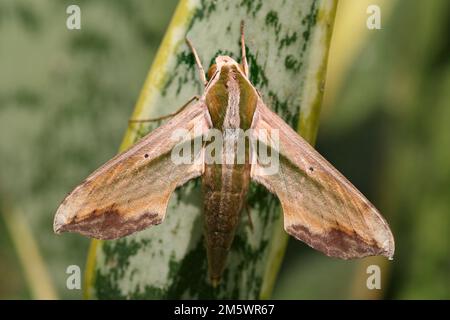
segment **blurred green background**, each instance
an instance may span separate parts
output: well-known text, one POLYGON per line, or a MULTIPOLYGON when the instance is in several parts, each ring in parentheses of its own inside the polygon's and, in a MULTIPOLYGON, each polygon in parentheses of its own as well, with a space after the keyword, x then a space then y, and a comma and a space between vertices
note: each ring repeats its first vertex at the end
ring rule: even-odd
MULTIPOLYGON (((380 210, 390 223, 396 240, 396 254, 393 262, 378 257, 354 261, 341 261, 328 258, 297 241, 290 241, 273 297, 287 299, 339 298, 450 299, 450 1, 399 0, 392 1, 340 0, 330 54, 328 75, 317 149, 361 190, 380 210), (382 268, 382 290, 366 290, 366 266, 376 264, 382 268), (368 4, 379 4, 382 14, 382 30, 368 30, 366 26, 368 4)), ((81 290, 67 290, 65 269, 70 265, 84 267, 89 239, 69 233, 59 238, 52 232, 52 219, 57 206, 66 193, 97 167, 115 154, 149 67, 176 6, 177 0, 101 0, 81 1, 39 0, 1 0, 0 5, 0 299, 81 298, 81 290), (65 27, 68 4, 78 4, 82 11, 82 30, 72 32, 65 27)))

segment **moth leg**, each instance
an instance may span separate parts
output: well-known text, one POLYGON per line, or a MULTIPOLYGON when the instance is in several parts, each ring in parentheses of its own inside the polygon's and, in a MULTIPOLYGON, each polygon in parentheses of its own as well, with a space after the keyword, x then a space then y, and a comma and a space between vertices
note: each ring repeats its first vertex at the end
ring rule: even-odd
POLYGON ((151 122, 163 120, 174 116, 178 114, 182 111, 194 101, 197 101, 201 98, 197 95, 195 95, 186 102, 183 106, 173 113, 163 116, 155 118, 141 119, 130 119, 128 122, 130 123, 128 124, 135 123, 151 122))
POLYGON ((247 61, 246 52, 245 42, 244 29, 244 22, 242 19, 240 27, 241 39, 241 56, 242 61, 241 61, 244 72, 244 73, 247 77, 249 73, 249 69, 247 61))
POLYGON ((188 38, 186 38, 186 42, 192 52, 194 56, 197 67, 200 75, 201 81, 203 81, 203 83, 206 87, 207 81, 204 69, 201 62, 199 57, 194 47, 188 38))

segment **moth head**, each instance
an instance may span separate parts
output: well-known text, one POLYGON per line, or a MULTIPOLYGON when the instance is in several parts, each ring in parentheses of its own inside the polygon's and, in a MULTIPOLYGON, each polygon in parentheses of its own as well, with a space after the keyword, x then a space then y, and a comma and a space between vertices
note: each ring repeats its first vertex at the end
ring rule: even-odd
POLYGON ((230 67, 234 66, 241 72, 243 76, 245 76, 244 74, 243 67, 237 62, 232 58, 229 56, 217 56, 214 64, 212 64, 207 73, 208 80, 210 80, 220 71, 222 67, 226 66, 230 67))

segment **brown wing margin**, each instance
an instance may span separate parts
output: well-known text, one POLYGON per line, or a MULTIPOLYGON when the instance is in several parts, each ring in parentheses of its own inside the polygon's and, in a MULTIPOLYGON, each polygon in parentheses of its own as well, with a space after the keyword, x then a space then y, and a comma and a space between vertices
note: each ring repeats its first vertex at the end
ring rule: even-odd
POLYGON ((202 174, 203 170, 203 150, 194 155, 199 161, 187 164, 175 164, 171 158, 171 150, 181 141, 172 138, 172 133, 177 129, 188 130, 189 134, 186 138, 185 142, 190 144, 192 139, 198 138, 208 130, 210 121, 206 106, 200 101, 188 107, 165 124, 150 133, 128 150, 116 156, 93 173, 64 199, 57 211, 54 221, 54 229, 56 233, 67 231, 80 233, 87 236, 99 239, 115 239, 143 229, 149 226, 161 223, 164 218, 169 199, 175 188, 202 174))
MULTIPOLYGON (((347 259, 375 255, 382 255, 392 259, 395 250, 394 239, 387 223, 374 206, 341 174, 278 116, 259 101, 254 117, 252 128, 257 132, 261 129, 270 131, 277 128, 279 136, 279 145, 276 152, 279 156, 279 167, 276 173, 271 175, 266 175, 264 165, 258 161, 252 165, 251 177, 255 181, 263 185, 278 197, 282 206, 284 217, 284 228, 291 235, 329 256, 347 259)), ((271 146, 275 146, 272 141, 271 146)))

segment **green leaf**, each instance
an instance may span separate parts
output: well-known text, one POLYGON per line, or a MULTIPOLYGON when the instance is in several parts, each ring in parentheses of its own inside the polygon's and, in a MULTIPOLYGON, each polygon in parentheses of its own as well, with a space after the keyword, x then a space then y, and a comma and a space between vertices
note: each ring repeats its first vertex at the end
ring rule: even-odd
MULTIPOLYGON (((316 135, 325 76, 326 63, 336 5, 336 0, 287 0, 281 1, 243 0, 219 1, 209 0, 193 1, 181 0, 144 85, 132 118, 137 119, 154 117, 170 113, 176 110, 193 95, 202 93, 202 86, 198 78, 193 57, 184 42, 186 34, 194 44, 205 66, 209 65, 218 54, 226 54, 240 61, 239 37, 239 20, 245 20, 248 58, 250 66, 250 80, 261 93, 265 102, 313 144, 316 135)), ((282 227, 282 219, 278 200, 261 186, 252 185, 248 198, 254 229, 248 227, 248 217, 244 214, 235 238, 223 279, 219 287, 214 289, 208 284, 206 252, 203 243, 200 182, 194 181, 177 190, 170 201, 164 223, 128 237, 114 241, 92 243, 87 266, 85 292, 86 297, 103 299, 124 298, 160 299, 165 298, 269 298, 286 247, 287 237, 282 227)), ((120 149, 126 149, 157 125, 130 126, 120 149)))

